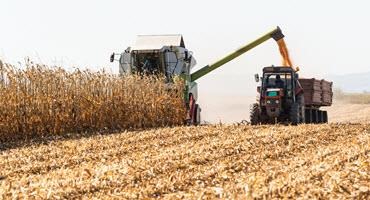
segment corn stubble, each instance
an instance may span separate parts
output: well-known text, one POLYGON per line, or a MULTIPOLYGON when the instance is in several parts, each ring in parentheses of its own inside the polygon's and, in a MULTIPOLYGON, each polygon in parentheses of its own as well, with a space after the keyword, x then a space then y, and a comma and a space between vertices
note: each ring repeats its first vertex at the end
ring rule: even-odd
POLYGON ((90 131, 111 130, 118 130, 134 128, 147 128, 183 124, 185 116, 185 108, 183 100, 183 87, 181 82, 177 80, 170 91, 161 78, 133 76, 123 78, 103 72, 92 73, 94 72, 76 70, 71 73, 60 68, 34 64, 29 62, 23 70, 0 61, 0 140, 5 140, 17 138, 31 138, 35 136, 52 135, 90 131))
POLYGON ((0 155, 1 180, 0 181, 0 198, 40 198, 63 199, 67 198, 98 199, 139 198, 157 198, 172 199, 176 198, 195 199, 211 199, 215 198, 246 199, 305 198, 338 199, 347 198, 368 199, 370 195, 370 124, 348 125, 331 125, 301 125, 296 127, 282 126, 215 125, 211 126, 163 128, 137 132, 128 132, 110 135, 96 135, 75 140, 56 140, 43 144, 39 143, 21 148, 4 150, 0 155))

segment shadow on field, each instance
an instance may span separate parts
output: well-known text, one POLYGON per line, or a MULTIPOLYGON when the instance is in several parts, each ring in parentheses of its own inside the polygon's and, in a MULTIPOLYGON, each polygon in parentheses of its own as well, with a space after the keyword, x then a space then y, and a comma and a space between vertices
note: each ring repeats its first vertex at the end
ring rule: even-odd
POLYGON ((106 135, 112 135, 119 134, 125 132, 129 132, 134 133, 146 130, 147 131, 148 131, 160 128, 161 127, 157 127, 155 128, 137 129, 113 130, 105 130, 94 132, 73 133, 58 135, 54 135, 38 136, 40 135, 31 136, 27 138, 20 138, 22 137, 0 140, 0 152, 12 149, 37 145, 46 145, 52 142, 55 142, 71 140, 76 140, 84 138, 89 138, 97 136, 106 135))
POLYGON ((0 144, 0 151, 3 151, 22 147, 26 147, 36 145, 40 145, 49 144, 50 142, 61 141, 70 140, 74 140, 83 138, 87 138, 95 136, 105 134, 103 135, 114 134, 119 133, 119 131, 113 131, 109 132, 97 132, 93 133, 93 132, 78 133, 59 135, 51 135, 43 136, 35 135, 34 137, 26 138, 19 138, 21 137, 2 140, 0 144))

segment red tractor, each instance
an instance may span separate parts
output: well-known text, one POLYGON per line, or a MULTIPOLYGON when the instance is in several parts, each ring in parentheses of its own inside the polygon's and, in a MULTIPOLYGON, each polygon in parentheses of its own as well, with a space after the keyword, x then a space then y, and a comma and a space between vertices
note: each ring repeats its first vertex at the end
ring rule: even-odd
POLYGON ((261 85, 256 89, 259 93, 259 99, 257 103, 253 104, 250 115, 250 120, 252 125, 262 124, 283 123, 290 123, 294 125, 301 123, 327 123, 328 119, 327 112, 319 110, 321 106, 327 106, 331 105, 331 98, 332 94, 331 89, 331 83, 326 81, 318 81, 324 85, 329 85, 326 83, 330 83, 330 88, 314 87, 318 80, 312 79, 300 79, 297 71, 290 67, 276 67, 272 66, 263 68, 263 74, 261 78, 256 73, 255 78, 257 82, 261 81, 261 85), (322 97, 326 97, 326 99, 320 97, 318 101, 316 97, 318 93, 322 97), (326 92, 331 94, 330 99, 329 100, 327 95, 325 96, 326 92), (300 84, 304 81, 304 85, 300 84))

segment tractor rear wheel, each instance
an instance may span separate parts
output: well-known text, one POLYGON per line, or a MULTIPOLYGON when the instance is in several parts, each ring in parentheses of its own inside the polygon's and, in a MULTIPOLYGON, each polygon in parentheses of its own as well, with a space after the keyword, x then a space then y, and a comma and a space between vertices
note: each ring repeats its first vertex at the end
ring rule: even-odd
POLYGON ((260 107, 258 103, 254 103, 251 108, 250 113, 250 119, 251 125, 257 125, 261 123, 261 114, 260 107))
POLYGON ((290 109, 289 116, 290 123, 293 125, 296 125, 300 123, 300 107, 298 103, 296 102, 297 103, 293 103, 290 109))
POLYGON ((299 109, 300 121, 299 123, 305 123, 306 119, 305 110, 305 104, 304 95, 302 94, 297 96, 297 101, 299 105, 299 109))

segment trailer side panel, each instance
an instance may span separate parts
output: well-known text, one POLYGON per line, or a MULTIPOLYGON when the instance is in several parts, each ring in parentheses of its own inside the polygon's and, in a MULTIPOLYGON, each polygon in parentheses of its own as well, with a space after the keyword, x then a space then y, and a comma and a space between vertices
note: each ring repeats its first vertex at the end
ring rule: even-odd
POLYGON ((317 107, 324 106, 330 106, 332 103, 333 92, 332 91, 332 82, 331 82, 324 80, 320 80, 312 78, 311 79, 301 78, 299 81, 304 91, 305 105, 308 106, 313 106, 317 107))

